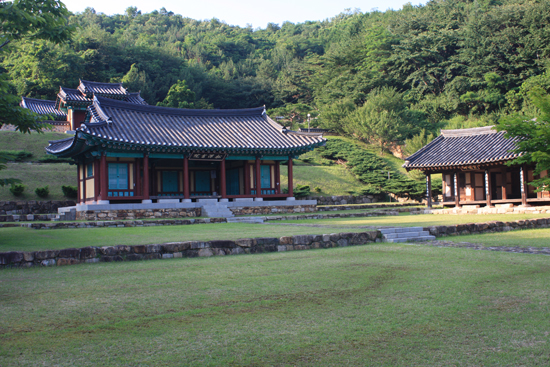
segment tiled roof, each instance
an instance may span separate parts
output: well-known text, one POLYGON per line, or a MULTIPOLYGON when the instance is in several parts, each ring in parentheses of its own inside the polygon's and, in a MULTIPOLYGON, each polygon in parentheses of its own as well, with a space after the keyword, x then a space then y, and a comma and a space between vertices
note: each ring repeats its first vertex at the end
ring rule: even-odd
MULTIPOLYGON (((304 151, 324 143, 325 139, 319 134, 288 131, 267 116, 263 107, 250 109, 222 110, 203 110, 181 109, 134 104, 95 96, 93 105, 89 107, 91 121, 84 123, 78 130, 91 138, 99 139, 103 141, 132 145, 190 149, 197 150, 220 150, 247 153, 266 151, 272 154, 290 154, 297 151, 304 151)), ((51 146, 47 148, 51 153, 62 152, 57 147, 51 146)))
POLYGON ((56 102, 54 101, 45 100, 22 97, 22 100, 20 104, 21 107, 26 108, 38 114, 43 115, 48 115, 52 116, 56 120, 66 120, 66 114, 60 111, 55 108, 56 102))
POLYGON ((78 90, 89 97, 93 95, 112 96, 118 96, 116 95, 124 96, 128 95, 127 90, 123 87, 122 83, 105 83, 80 80, 80 85, 78 86, 78 90))
POLYGON ((469 165, 505 161, 516 158, 519 155, 511 151, 516 148, 515 139, 508 139, 504 137, 505 131, 498 132, 491 126, 486 127, 454 130, 442 130, 441 135, 412 155, 406 159, 404 167, 408 169, 417 169, 438 168, 469 165))
POLYGON ((139 104, 147 105, 147 102, 140 96, 140 92, 135 92, 137 93, 129 93, 127 97, 126 98, 126 102, 132 103, 139 104))
POLYGON ((70 88, 62 87, 60 87, 60 92, 58 93, 58 97, 62 99, 65 102, 79 102, 90 103, 91 105, 92 100, 81 93, 79 90, 70 88))
POLYGON ((53 153, 55 152, 59 152, 63 151, 67 149, 72 145, 75 140, 74 136, 69 138, 66 138, 61 140, 51 141, 49 141, 49 146, 45 149, 48 151, 53 153))

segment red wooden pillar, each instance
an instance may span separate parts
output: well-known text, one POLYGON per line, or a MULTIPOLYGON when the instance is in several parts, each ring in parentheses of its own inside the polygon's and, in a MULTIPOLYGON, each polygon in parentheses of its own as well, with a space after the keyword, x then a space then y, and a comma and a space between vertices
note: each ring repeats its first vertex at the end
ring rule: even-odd
POLYGON ((289 157, 288 164, 288 191, 289 197, 293 197, 293 164, 292 157, 289 157))
POLYGON ((456 208, 460 208, 460 200, 458 184, 458 176, 456 172, 455 172, 453 176, 454 184, 455 205, 456 208))
POLYGON ((106 155, 104 152, 101 156, 100 165, 100 183, 101 187, 100 192, 101 200, 108 200, 108 193, 107 184, 108 180, 107 167, 106 155))
POLYGON ((188 165, 189 160, 187 156, 185 156, 183 162, 183 181, 184 199, 189 199, 190 197, 190 188, 189 169, 189 163, 188 165))
POLYGON ((226 163, 225 158, 221 161, 220 170, 220 181, 221 179, 220 186, 221 196, 222 198, 226 198, 226 163))
POLYGON ((491 202, 492 198, 492 194, 491 189, 492 188, 491 181, 491 172, 490 174, 489 170, 485 170, 485 174, 486 180, 485 185, 486 183, 486 205, 487 207, 491 207, 492 206, 491 202))
POLYGON ((426 179, 426 188, 427 204, 427 208, 432 208, 432 192, 431 179, 431 175, 428 173, 427 172, 426 179))
POLYGON ((100 200, 100 181, 101 183, 100 167, 99 160, 95 159, 94 160, 94 201, 100 200))
POLYGON ((276 194, 280 194, 281 193, 280 186, 280 165, 279 161, 276 161, 275 170, 275 187, 276 191, 275 192, 276 194))
POLYGON ((149 175, 149 159, 148 154, 144 154, 143 163, 143 200, 149 200, 150 196, 149 195, 150 190, 149 175))
POLYGON ((245 189, 244 191, 245 195, 251 195, 251 191, 250 174, 250 165, 247 160, 246 162, 245 160, 244 173, 244 183, 245 189))
POLYGON ((82 185, 83 197, 83 201, 84 205, 86 203, 87 193, 86 187, 87 169, 87 164, 83 164, 82 177, 82 185))
POLYGON ((256 196, 257 198, 261 197, 261 176, 260 161, 260 157, 256 157, 255 166, 255 170, 256 192, 256 196))
POLYGON ((77 164, 77 203, 82 203, 81 176, 81 165, 79 164, 77 164))

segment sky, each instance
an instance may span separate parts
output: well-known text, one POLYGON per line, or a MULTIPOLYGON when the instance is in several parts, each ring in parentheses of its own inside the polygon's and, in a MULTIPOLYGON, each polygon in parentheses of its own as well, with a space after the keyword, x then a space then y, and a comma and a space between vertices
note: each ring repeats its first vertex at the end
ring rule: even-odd
POLYGON ((309 20, 313 21, 331 18, 347 9, 353 10, 358 9, 362 12, 367 12, 373 10, 384 11, 388 9, 400 10, 403 4, 409 2, 414 5, 425 4, 427 0, 384 0, 285 0, 272 1, 244 0, 198 0, 192 1, 172 0, 62 0, 69 10, 75 13, 84 11, 88 7, 92 7, 99 13, 104 13, 108 15, 124 13, 126 8, 133 6, 146 13, 164 8, 177 14, 194 19, 200 20, 216 18, 229 24, 244 27, 250 25, 254 28, 265 28, 269 22, 281 25, 286 21, 294 23, 302 23, 309 20))

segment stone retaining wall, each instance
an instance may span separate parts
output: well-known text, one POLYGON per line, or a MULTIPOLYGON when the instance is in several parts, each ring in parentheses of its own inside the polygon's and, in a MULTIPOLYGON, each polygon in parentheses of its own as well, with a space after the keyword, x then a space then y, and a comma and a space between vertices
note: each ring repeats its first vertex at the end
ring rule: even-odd
POLYGON ((197 217, 201 216, 201 208, 168 208, 164 209, 144 209, 122 210, 98 210, 76 211, 76 220, 96 221, 107 220, 127 220, 142 219, 165 218, 176 218, 197 217))
MULTIPOLYGON (((413 206, 419 206, 419 203, 401 203, 397 204, 385 204, 373 205, 371 204, 347 206, 345 205, 329 205, 318 207, 318 211, 342 211, 349 210, 368 209, 389 208, 401 211, 401 207, 402 208, 413 206)), ((404 211, 410 211, 414 209, 412 209, 408 208, 404 211)))
POLYGON ((504 204, 498 205, 498 204, 493 207, 481 207, 478 205, 473 206, 465 205, 460 208, 430 209, 420 209, 410 213, 413 214, 458 214, 456 215, 465 214, 541 214, 550 213, 550 206, 531 206, 533 207, 515 206, 512 204, 504 204))
POLYGON ((199 241, 188 241, 157 244, 128 246, 126 245, 99 247, 72 248, 60 250, 51 250, 28 252, 17 251, 0 253, 0 268, 13 267, 18 267, 75 265, 82 263, 88 263, 164 259, 190 257, 201 257, 288 251, 351 246, 375 242, 379 235, 379 231, 348 233, 338 233, 318 235, 306 235, 288 236, 277 238, 252 238, 233 240, 220 240, 203 242, 199 241))
POLYGON ((2 221, 2 215, 17 215, 40 214, 51 214, 59 212, 57 208, 75 206, 77 202, 70 200, 66 201, 0 201, 0 221, 2 221))
POLYGON ((311 213, 317 211, 317 205, 289 205, 287 206, 268 206, 258 207, 260 206, 252 207, 227 207, 235 215, 259 215, 263 214, 284 213, 311 213))
POLYGON ((525 229, 546 228, 550 227, 550 218, 537 218, 535 219, 531 219, 511 221, 494 221, 479 223, 462 224, 446 226, 431 226, 423 228, 425 231, 429 231, 431 235, 438 237, 457 235, 475 234, 501 232, 513 230, 525 229))
POLYGON ((327 197, 315 196, 309 196, 296 199, 299 200, 317 200, 318 205, 339 205, 354 204, 373 203, 385 200, 385 195, 368 195, 360 196, 346 195, 344 196, 331 196, 327 197))

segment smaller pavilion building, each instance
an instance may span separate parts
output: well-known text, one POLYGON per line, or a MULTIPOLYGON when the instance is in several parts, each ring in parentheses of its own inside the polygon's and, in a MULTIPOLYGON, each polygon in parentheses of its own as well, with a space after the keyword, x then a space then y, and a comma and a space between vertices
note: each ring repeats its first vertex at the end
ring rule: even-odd
MULTIPOLYGON (((460 207, 464 205, 475 205, 491 207, 496 204, 531 205, 550 205, 550 195, 549 191, 536 192, 534 187, 528 183, 538 178, 534 173, 535 167, 530 165, 514 165, 510 166, 506 164, 519 156, 512 151, 516 148, 516 140, 504 138, 505 131, 498 132, 491 126, 486 127, 452 130, 442 130, 441 135, 409 157, 403 166, 408 170, 420 170, 426 174, 428 207, 431 207, 431 174, 442 174, 443 186, 443 206, 449 206, 460 207)), ((539 177, 545 177, 548 173, 544 170, 539 177)))

